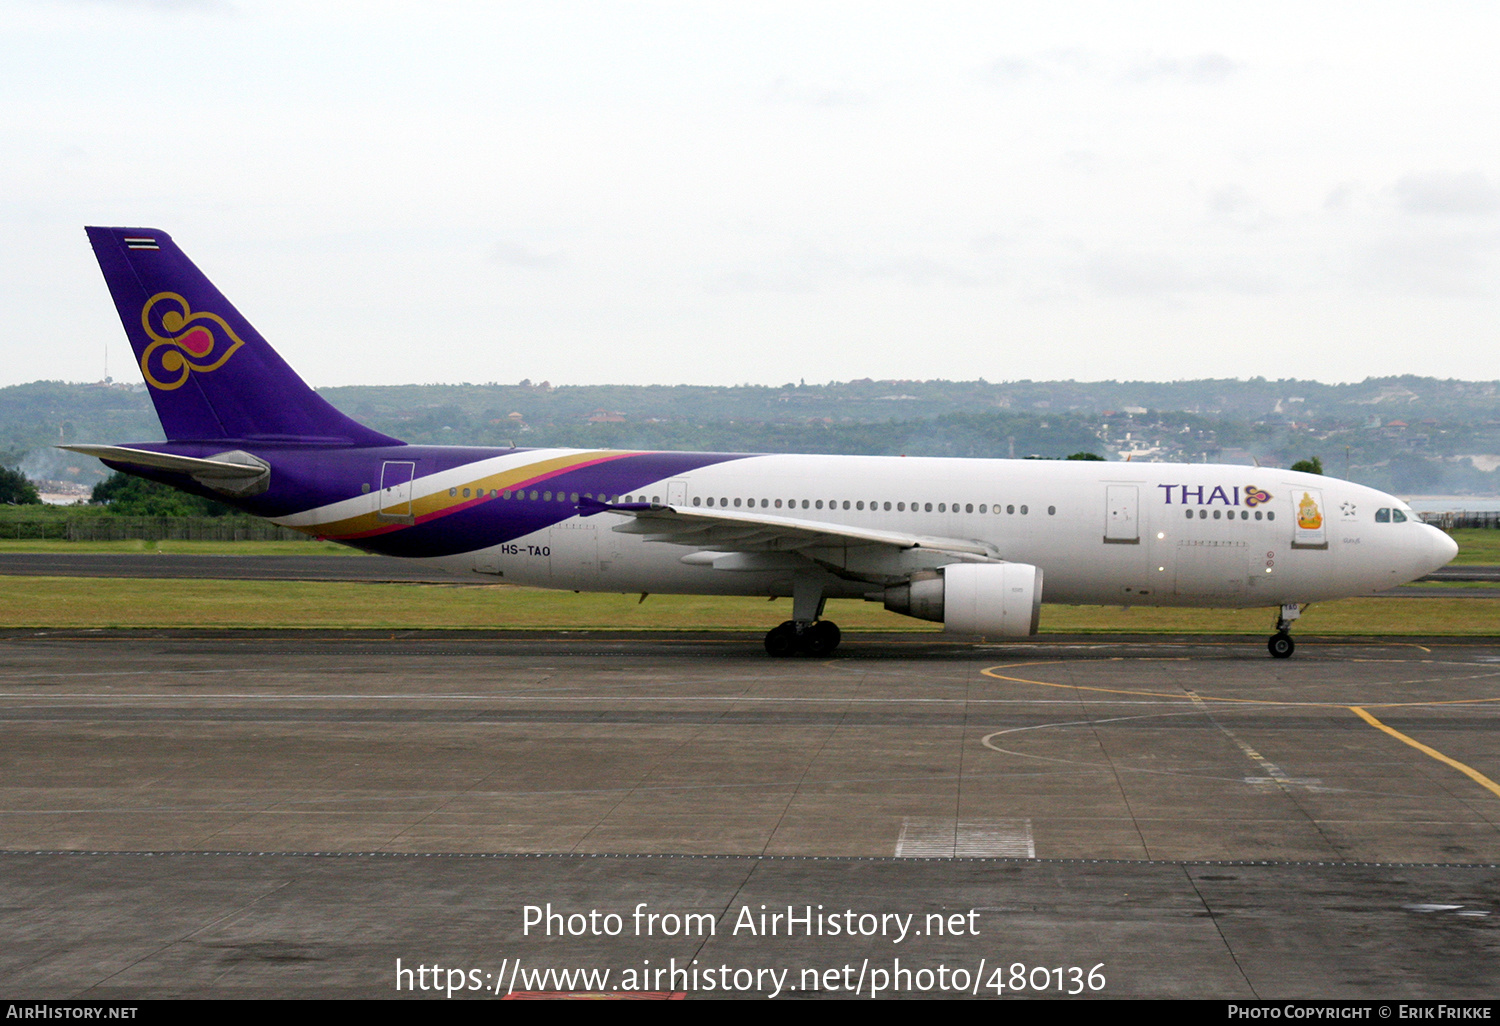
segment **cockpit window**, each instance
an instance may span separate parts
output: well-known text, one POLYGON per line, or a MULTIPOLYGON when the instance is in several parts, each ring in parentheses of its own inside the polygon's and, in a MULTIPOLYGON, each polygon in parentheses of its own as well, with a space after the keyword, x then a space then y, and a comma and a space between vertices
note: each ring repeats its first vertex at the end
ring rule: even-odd
POLYGON ((1402 523, 1407 521, 1407 517, 1403 511, 1399 509, 1392 509, 1392 521, 1398 523, 1402 523))
POLYGON ((1375 522, 1380 523, 1389 523, 1391 520, 1391 510, 1388 508, 1381 508, 1376 511, 1375 516, 1375 522))

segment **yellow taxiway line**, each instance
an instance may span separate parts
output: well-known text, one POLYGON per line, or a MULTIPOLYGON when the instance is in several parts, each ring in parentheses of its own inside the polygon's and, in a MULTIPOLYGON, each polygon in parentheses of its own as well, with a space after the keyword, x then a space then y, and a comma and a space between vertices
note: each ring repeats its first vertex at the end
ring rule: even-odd
MULTIPOLYGON (((1465 775, 1485 789, 1500 797, 1500 785, 1484 774, 1386 725, 1361 706, 1322 702, 1295 702, 1270 699, 1247 699, 1066 684, 1005 675, 994 671, 1030 666, 1055 665, 1063 660, 999 665, 983 669, 982 674, 998 680, 1069 690, 1146 697, 1177 699, 1186 702, 1212 702, 1287 707, 1345 709, 1372 726, 1465 775)), ((1406 707, 1481 704, 1500 701, 1500 698, 1476 698, 1437 701, 1369 704, 1374 708, 1402 708, 1406 707)))

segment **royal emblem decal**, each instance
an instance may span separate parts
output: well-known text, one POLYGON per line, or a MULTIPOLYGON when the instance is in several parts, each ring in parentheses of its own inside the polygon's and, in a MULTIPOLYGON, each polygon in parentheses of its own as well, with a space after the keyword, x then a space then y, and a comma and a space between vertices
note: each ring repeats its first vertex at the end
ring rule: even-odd
POLYGON ((165 391, 175 389, 184 384, 192 373, 209 373, 221 367, 244 343, 222 317, 212 313, 192 311, 186 299, 177 293, 163 292, 152 296, 142 309, 141 320, 144 331, 151 340, 140 357, 140 366, 145 380, 154 388, 165 391))

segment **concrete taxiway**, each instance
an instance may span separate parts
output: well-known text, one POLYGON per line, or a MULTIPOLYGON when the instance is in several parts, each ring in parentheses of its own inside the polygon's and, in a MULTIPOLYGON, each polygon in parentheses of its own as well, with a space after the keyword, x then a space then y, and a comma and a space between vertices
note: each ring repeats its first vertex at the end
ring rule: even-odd
POLYGON ((15 941, 0 958, 3 991, 22 997, 305 994, 397 996, 395 961, 477 970, 487 993, 501 967, 642 969, 646 958, 790 970, 953 966, 1104 967, 1102 996, 1293 997, 1493 997, 1500 922, 1500 644, 1432 641, 1301 643, 1293 660, 1273 661, 1247 639, 1047 640, 997 646, 904 635, 852 635, 831 660, 766 660, 754 635, 722 634, 58 631, 0 634, 0 934, 15 941), (973 934, 785 937, 731 931, 746 905, 924 916, 975 913, 973 934), (642 901, 661 914, 711 913, 713 936, 523 935, 525 905, 627 914, 642 901))

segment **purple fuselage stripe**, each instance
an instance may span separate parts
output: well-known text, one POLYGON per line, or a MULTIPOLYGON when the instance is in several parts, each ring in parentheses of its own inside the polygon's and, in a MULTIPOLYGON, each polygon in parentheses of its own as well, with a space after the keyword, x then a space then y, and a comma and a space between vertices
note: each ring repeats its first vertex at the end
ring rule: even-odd
MULTIPOLYGON (((254 515, 275 518, 319 508, 378 489, 383 462, 393 460, 415 462, 417 478, 529 450, 409 445, 371 448, 334 448, 276 447, 257 442, 133 443, 128 447, 202 458, 233 448, 244 448, 271 464, 270 488, 264 493, 245 499, 232 499, 202 486, 185 475, 106 462, 110 466, 232 505, 254 515)), ((476 499, 451 513, 381 533, 348 539, 347 543, 373 552, 404 557, 436 557, 468 552, 511 541, 580 515, 573 501, 476 499)), ((624 495, 703 467, 748 458, 753 454, 646 452, 597 461, 551 475, 545 484, 555 494, 624 495)))

